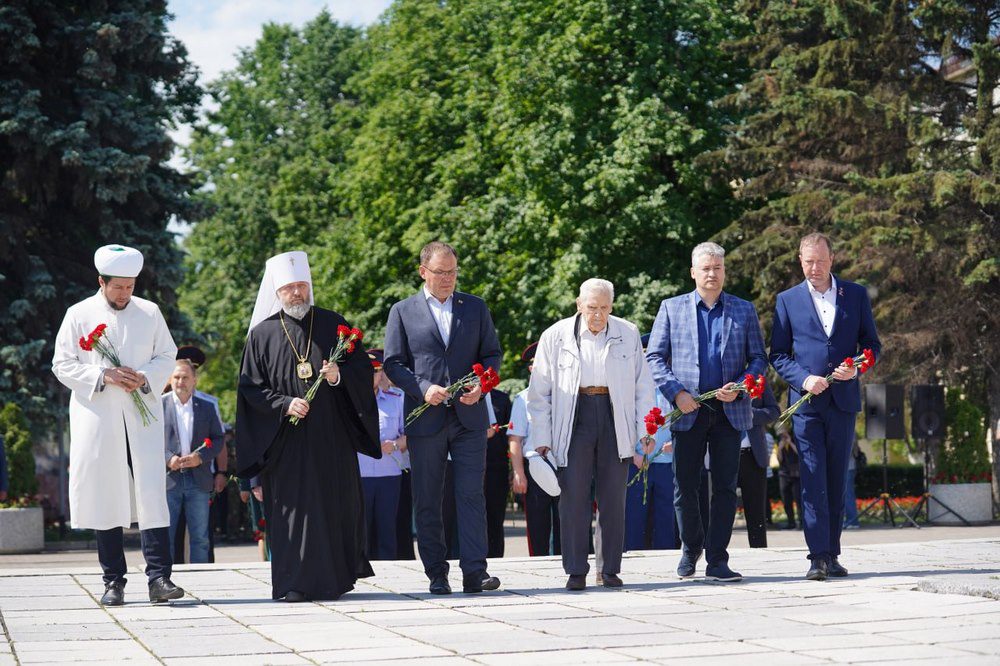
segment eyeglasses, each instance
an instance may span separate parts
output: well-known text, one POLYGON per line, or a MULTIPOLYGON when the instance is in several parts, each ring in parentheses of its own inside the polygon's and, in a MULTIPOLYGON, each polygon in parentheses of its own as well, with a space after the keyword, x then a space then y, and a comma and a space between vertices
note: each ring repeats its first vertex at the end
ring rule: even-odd
POLYGON ((436 276, 441 277, 457 277, 459 273, 459 269, 447 270, 437 270, 431 269, 425 265, 421 265, 424 269, 436 276))

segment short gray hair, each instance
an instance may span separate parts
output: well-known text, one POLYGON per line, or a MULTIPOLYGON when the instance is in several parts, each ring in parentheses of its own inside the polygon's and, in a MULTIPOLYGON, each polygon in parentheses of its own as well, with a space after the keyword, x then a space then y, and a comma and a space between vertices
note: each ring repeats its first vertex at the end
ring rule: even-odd
POLYGON ((189 369, 193 376, 197 376, 198 372, 197 368, 191 360, 187 358, 175 359, 175 369, 179 366, 184 366, 189 369))
POLYGON ((593 292, 602 292, 607 294, 612 302, 614 301, 614 286, 610 281, 599 278, 591 278, 584 281, 580 286, 579 294, 578 298, 584 298, 586 294, 593 292))
POLYGON ((700 258, 704 256, 717 257, 724 260, 725 254, 725 250, 719 245, 713 242, 704 242, 699 244, 693 249, 691 259, 692 266, 695 266, 700 258))

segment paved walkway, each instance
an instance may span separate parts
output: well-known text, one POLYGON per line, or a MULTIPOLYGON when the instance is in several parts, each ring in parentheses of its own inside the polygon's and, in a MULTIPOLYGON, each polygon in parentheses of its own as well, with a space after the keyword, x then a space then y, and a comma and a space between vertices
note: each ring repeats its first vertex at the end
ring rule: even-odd
POLYGON ((172 664, 228 664, 385 663, 403 666, 462 664, 695 663, 720 664, 906 663, 941 659, 948 666, 1000 663, 1000 602, 985 597, 928 592, 939 579, 958 590, 965 575, 981 589, 1000 585, 1000 534, 988 538, 851 546, 840 560, 853 571, 849 578, 819 583, 802 580, 806 565, 802 548, 733 549, 731 563, 747 577, 740 585, 678 580, 672 575, 678 553, 657 551, 627 555, 623 565, 624 590, 589 589, 582 593, 566 593, 560 563, 554 558, 506 558, 491 563, 491 571, 505 582, 502 591, 477 595, 430 596, 420 567, 414 562, 375 563, 377 575, 337 602, 288 604, 270 601, 267 565, 258 563, 178 567, 173 579, 191 595, 169 607, 146 603, 143 575, 132 573, 124 608, 105 609, 96 604, 103 588, 96 568, 0 570, 0 623, 7 639, 0 643, 0 665, 123 661, 172 664))

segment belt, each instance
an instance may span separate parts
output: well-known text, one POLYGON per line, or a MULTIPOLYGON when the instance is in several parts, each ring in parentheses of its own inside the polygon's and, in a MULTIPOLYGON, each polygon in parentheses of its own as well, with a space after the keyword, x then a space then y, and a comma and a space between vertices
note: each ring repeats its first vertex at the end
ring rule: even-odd
POLYGON ((604 386, 589 386, 585 387, 579 387, 579 394, 582 395, 592 396, 599 395, 609 395, 609 391, 608 387, 604 386))

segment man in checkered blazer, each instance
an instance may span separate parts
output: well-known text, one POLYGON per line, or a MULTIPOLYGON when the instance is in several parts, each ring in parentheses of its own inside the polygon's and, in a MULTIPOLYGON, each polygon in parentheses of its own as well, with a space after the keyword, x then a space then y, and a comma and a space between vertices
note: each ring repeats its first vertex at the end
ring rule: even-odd
POLYGON ((646 355, 657 388, 684 413, 673 425, 675 486, 674 503, 681 534, 682 554, 677 573, 682 578, 692 577, 703 550, 706 554, 706 579, 730 582, 743 578, 728 567, 728 547, 737 505, 736 491, 742 433, 752 427, 751 400, 746 393, 731 390, 731 385, 742 380, 745 374, 762 375, 767 369, 767 359, 756 310, 750 302, 724 292, 724 248, 708 241, 693 248, 691 274, 697 288, 692 292, 664 300, 654 322, 646 355), (700 474, 708 449, 712 488, 708 535, 704 532, 698 498, 700 474), (695 398, 701 394, 719 388, 717 397, 699 403, 695 398))

